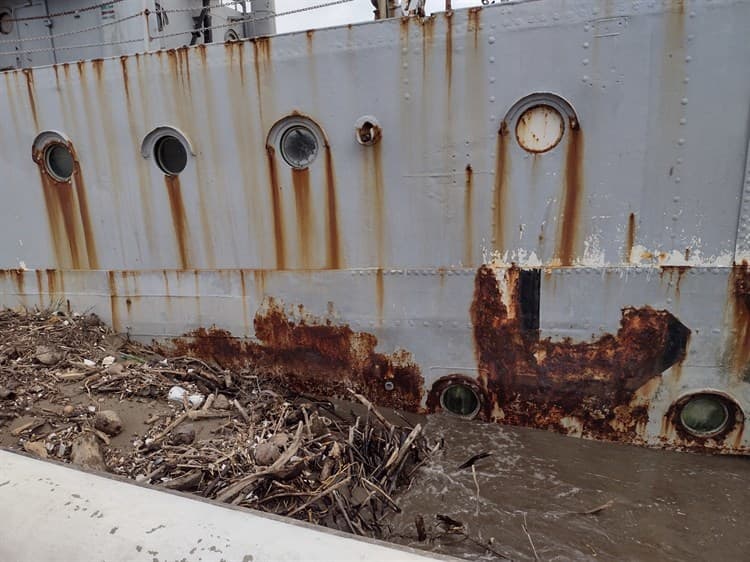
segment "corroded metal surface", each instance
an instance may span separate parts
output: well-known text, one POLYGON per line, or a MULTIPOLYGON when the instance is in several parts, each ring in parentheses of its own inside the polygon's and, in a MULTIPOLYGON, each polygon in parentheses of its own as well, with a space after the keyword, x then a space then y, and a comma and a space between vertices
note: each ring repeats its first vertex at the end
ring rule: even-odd
POLYGON ((481 417, 591 437, 691 449, 748 452, 750 440, 744 417, 750 410, 750 282, 744 260, 747 229, 747 119, 750 108, 750 45, 736 23, 750 16, 747 0, 673 0, 656 4, 542 0, 267 38, 9 72, 0 75, 0 112, 9 116, 0 130, 0 163, 6 173, 0 219, 9 234, 0 241, 0 293, 4 305, 44 306, 57 301, 74 309, 92 308, 119 330, 227 365, 240 361, 274 368, 300 390, 339 394, 350 385, 383 404, 419 411, 439 409, 439 391, 462 380, 481 395, 481 417), (704 392, 727 398, 732 421, 718 435, 698 437, 684 433, 677 414, 689 395, 704 392), (173 130, 189 144, 186 168, 177 176, 165 176, 144 147, 154 130, 173 130), (280 134, 290 122, 305 124, 318 140, 317 157, 305 168, 293 168, 281 152, 280 134), (47 172, 36 138, 44 131, 58 133, 75 157, 72 181, 59 182, 47 172), (548 144, 523 116, 541 106, 562 118, 562 135, 548 144), (732 87, 714 88, 728 76, 734 77, 732 87))

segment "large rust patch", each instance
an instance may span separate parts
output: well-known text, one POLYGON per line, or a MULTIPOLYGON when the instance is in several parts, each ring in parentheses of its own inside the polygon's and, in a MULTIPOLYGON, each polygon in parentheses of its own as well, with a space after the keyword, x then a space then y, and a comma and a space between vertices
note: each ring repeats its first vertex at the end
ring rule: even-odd
POLYGON ((337 325, 330 320, 312 317, 300 306, 293 310, 285 309, 280 301, 268 298, 255 316, 254 325, 257 341, 242 340, 234 337, 227 331, 216 328, 207 329, 201 328, 172 341, 172 345, 163 351, 172 354, 193 356, 219 364, 223 368, 246 368, 256 372, 272 373, 281 377, 287 386, 300 393, 334 397, 348 397, 347 388, 363 394, 377 405, 416 412, 420 410, 424 382, 419 368, 408 351, 398 350, 391 354, 376 353, 377 338, 370 333, 353 331, 348 325, 337 325))
POLYGON ((555 430, 611 440, 638 441, 647 421, 647 405, 637 394, 638 390, 666 369, 684 359, 690 330, 669 312, 648 307, 623 309, 620 327, 615 335, 607 334, 592 342, 576 343, 569 340, 558 342, 539 338, 538 326, 523 305, 528 296, 524 287, 522 271, 514 267, 506 272, 505 296, 493 270, 483 265, 476 276, 474 297, 471 312, 481 385, 484 395, 482 417, 489 420, 555 430))

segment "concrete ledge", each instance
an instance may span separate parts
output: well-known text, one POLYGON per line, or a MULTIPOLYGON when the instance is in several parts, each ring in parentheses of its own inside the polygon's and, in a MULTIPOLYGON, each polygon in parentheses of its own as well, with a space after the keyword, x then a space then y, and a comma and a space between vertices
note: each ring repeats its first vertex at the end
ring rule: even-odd
POLYGON ((17 562, 56 561, 201 561, 256 562, 272 560, 341 561, 404 561, 435 560, 432 556, 422 553, 311 526, 300 522, 218 504, 75 469, 61 464, 33 459, 22 455, 0 450, 0 511, 3 523, 0 527, 0 560, 17 562))

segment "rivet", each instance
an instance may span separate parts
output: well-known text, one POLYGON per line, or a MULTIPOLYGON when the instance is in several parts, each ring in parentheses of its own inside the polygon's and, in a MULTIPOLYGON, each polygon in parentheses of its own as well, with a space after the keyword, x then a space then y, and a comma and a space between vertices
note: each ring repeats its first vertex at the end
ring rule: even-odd
POLYGON ((411 99, 410 98, 410 94, 408 93, 404 93, 404 98, 407 100, 411 99))
POLYGON ((490 63, 494 63, 495 61, 495 57, 490 55, 489 60, 490 63))
POLYGON ((589 24, 585 24, 584 27, 584 31, 589 31, 590 27, 590 25, 589 24))
POLYGON ((678 203, 680 201, 680 197, 679 196, 675 196, 673 199, 674 204, 675 203, 678 203))
POLYGON ((489 78, 489 82, 491 83, 495 83, 495 79, 496 80, 494 76, 493 76, 489 78))
POLYGON ((589 59, 585 58, 587 59, 583 59, 582 62, 583 65, 588 65, 589 63, 589 59))
POLYGON ((589 76, 587 75, 583 75, 582 79, 584 82, 588 82, 589 80, 589 76))
POLYGON ((681 179, 678 175, 675 179, 675 183, 679 184, 681 181, 681 179))
POLYGON ((494 36, 489 36, 488 39, 488 43, 490 44, 494 44, 496 39, 495 38, 494 36))
POLYGON ((685 140, 684 138, 680 138, 679 140, 678 138, 677 144, 681 146, 685 144, 685 140))
POLYGON ((683 105, 687 105, 688 103, 688 99, 689 98, 685 97, 681 99, 681 104, 683 105))
POLYGON ((589 47, 589 43, 588 42, 584 42, 583 44, 583 48, 586 49, 589 47))
POLYGON ((692 57, 688 55, 688 56, 685 57, 685 62, 689 62, 688 63, 692 60, 692 57))
POLYGON ((687 76, 683 78, 683 83, 685 84, 689 83, 690 78, 687 76))
POLYGON ((494 103, 496 98, 494 97, 496 96, 490 96, 489 101, 491 102, 489 103, 494 103))
POLYGON ((680 123, 681 125, 685 125, 687 123, 687 119, 683 117, 683 118, 680 119, 680 123))

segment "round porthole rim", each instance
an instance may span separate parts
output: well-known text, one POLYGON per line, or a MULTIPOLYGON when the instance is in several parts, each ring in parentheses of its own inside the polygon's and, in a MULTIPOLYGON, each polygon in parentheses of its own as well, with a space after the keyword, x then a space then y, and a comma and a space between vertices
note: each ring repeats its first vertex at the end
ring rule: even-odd
POLYGON ((172 136, 177 138, 186 148, 189 155, 195 157, 197 154, 192 144, 184 133, 179 129, 165 125, 156 127, 145 136, 141 145, 141 154, 144 159, 150 159, 154 158, 154 149, 157 142, 162 138, 166 136, 172 136))
POLYGON ((571 103, 559 94, 552 92, 537 92, 528 95, 515 102, 507 112, 503 120, 509 130, 516 131, 517 121, 526 111, 537 106, 546 105, 551 107, 557 111, 563 117, 565 128, 569 127, 573 130, 580 129, 580 121, 576 112, 571 103))
POLYGON ((737 428, 743 426, 747 415, 736 399, 730 394, 715 388, 696 388, 682 393, 672 402, 666 415, 671 418, 674 425, 679 425, 680 429, 689 435, 694 439, 703 440, 722 438, 737 428), (687 428, 681 421, 681 414, 683 407, 692 399, 700 396, 712 396, 723 400, 728 413, 727 420, 723 427, 715 432, 704 434, 695 433, 687 428))
POLYGON ((481 412, 483 403, 483 397, 481 392, 471 381, 460 378, 451 378, 453 379, 443 381, 444 386, 440 390, 439 398, 438 399, 441 410, 450 415, 458 418, 467 419, 474 419, 481 412), (462 386, 470 390, 474 395, 476 399, 477 405, 471 413, 463 415, 453 412, 445 406, 444 399, 445 393, 454 386, 462 386))
POLYGON ((55 130, 47 130, 39 133, 35 138, 32 144, 32 159, 37 165, 41 167, 42 171, 58 183, 70 183, 75 175, 75 171, 78 165, 78 158, 71 139, 65 133, 55 130), (47 157, 48 151, 55 145, 59 145, 65 147, 71 154, 73 161, 73 172, 70 177, 64 178, 54 173, 48 165, 47 157))
POLYGON ((317 122, 307 115, 296 110, 291 113, 282 117, 276 121, 269 131, 266 140, 266 150, 270 153, 278 154, 281 159, 290 169, 303 170, 307 169, 317 161, 318 157, 323 150, 328 150, 330 145, 325 131, 317 122), (300 168, 296 168, 287 162, 282 153, 280 144, 285 132, 295 126, 301 125, 309 129, 317 139, 318 145, 316 158, 307 166, 300 168))

